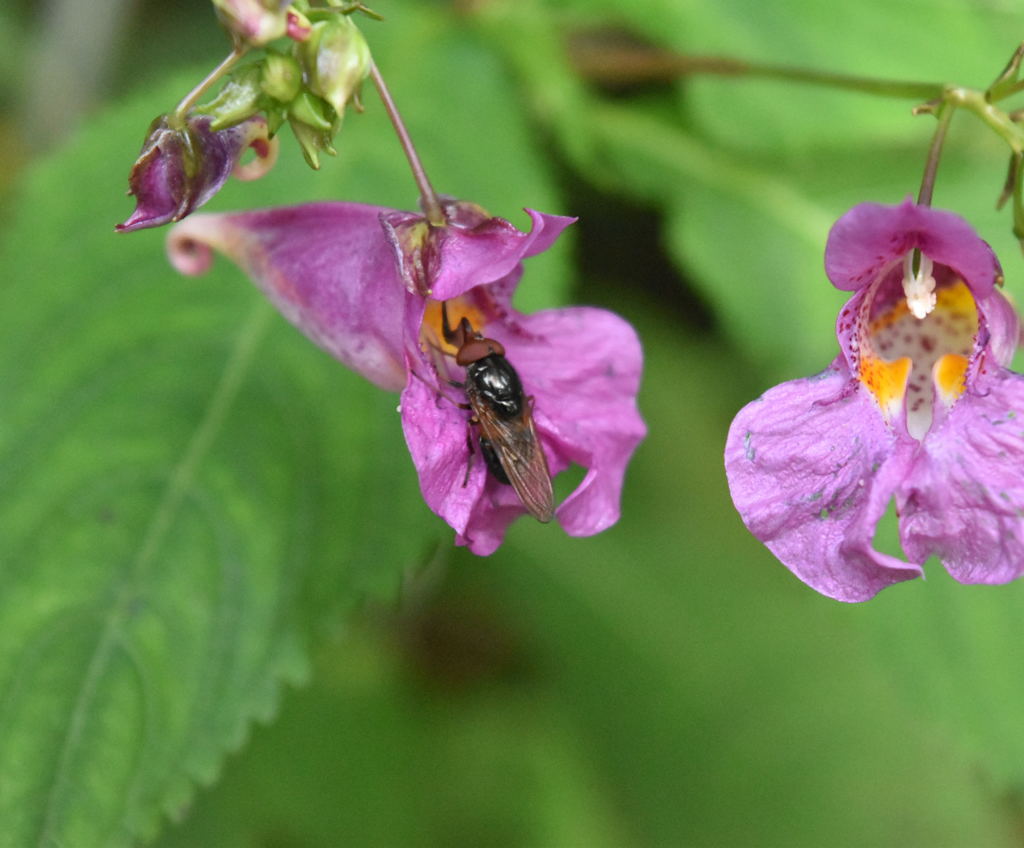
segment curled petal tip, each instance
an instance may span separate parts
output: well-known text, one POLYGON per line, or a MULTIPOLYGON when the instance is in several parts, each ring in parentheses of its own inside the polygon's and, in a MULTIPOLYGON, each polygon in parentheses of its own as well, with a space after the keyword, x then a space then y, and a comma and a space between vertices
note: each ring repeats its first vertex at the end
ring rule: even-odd
POLYGON ((240 161, 236 163, 232 171, 232 176, 242 181, 251 181, 259 179, 271 170, 276 162, 279 152, 279 142, 277 138, 269 138, 257 137, 248 145, 255 152, 255 158, 244 164, 240 161))
POLYGON ((166 248, 169 260, 173 267, 180 273, 191 276, 198 276, 208 271, 213 261, 212 251, 209 245, 193 237, 192 233, 183 226, 177 226, 170 231, 167 240, 166 248))

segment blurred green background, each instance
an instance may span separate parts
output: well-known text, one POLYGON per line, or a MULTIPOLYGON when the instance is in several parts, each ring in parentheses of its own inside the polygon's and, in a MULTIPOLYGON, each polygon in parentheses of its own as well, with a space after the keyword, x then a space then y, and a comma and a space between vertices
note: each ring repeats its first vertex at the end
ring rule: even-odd
MULTIPOLYGON (((549 254, 528 261, 518 305, 527 310, 573 301, 608 306, 634 322, 646 345, 641 406, 651 431, 629 470, 620 524, 594 539, 570 540, 557 527, 519 521, 498 553, 483 560, 451 547, 451 532, 423 506, 395 413, 396 399, 365 385, 301 338, 226 261, 198 280, 179 278, 163 259, 163 231, 114 236, 113 225, 128 216, 127 173, 151 118, 175 103, 228 49, 207 2, 17 1, 0 8, 0 187, 4 268, 0 324, 0 845, 315 848, 337 846, 1008 846, 1024 844, 1024 587, 957 587, 933 561, 926 580, 892 587, 867 605, 842 606, 802 586, 747 533, 730 505, 720 455, 734 412, 775 382, 819 371, 835 353, 833 319, 844 298, 824 280, 821 256, 829 225, 856 201, 896 202, 916 192, 934 121, 909 115, 914 103, 773 82, 680 73, 679 56, 724 55, 867 75, 987 86, 1024 35, 1024 15, 1010 3, 755 0, 379 0, 385 23, 361 23, 437 187, 525 225, 524 206, 581 217, 549 254)), ((277 168, 259 183, 231 183, 207 208, 217 210, 340 198, 411 208, 416 191, 374 95, 366 91, 366 114, 346 116, 337 159, 310 173, 286 131, 277 168)), ((1022 296, 1022 261, 1006 214, 995 212, 1006 152, 970 115, 954 120, 934 202, 962 213, 1002 255, 1010 295, 1022 296)), ((893 546, 891 520, 878 543, 893 546)))

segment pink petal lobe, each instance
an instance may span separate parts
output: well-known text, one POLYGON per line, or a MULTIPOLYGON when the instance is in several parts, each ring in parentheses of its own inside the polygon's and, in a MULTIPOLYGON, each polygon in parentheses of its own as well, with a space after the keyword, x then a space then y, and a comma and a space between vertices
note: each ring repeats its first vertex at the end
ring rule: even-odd
POLYGON ((410 360, 410 375, 401 396, 402 425, 408 447, 419 476, 421 490, 427 505, 461 535, 466 534, 473 512, 477 509, 485 486, 487 470, 480 457, 470 466, 470 452, 468 441, 468 413, 456 405, 464 400, 454 389, 449 397, 433 385, 434 375, 421 373, 421 360, 410 360))
POLYGON ((867 600, 888 585, 921 575, 920 566, 876 551, 872 544, 876 525, 906 474, 915 442, 898 438, 885 425, 870 398, 853 386, 848 370, 834 365, 819 375, 778 385, 740 411, 730 428, 725 451, 726 471, 734 503, 749 530, 804 582, 825 595, 847 602, 867 600))
POLYGON ((960 398, 941 427, 929 433, 901 495, 901 539, 907 554, 920 561, 936 553, 952 576, 962 583, 1002 584, 1024 574, 1024 376, 1000 368, 988 378, 981 379, 960 398))
POLYGON ((549 248, 564 229, 577 219, 526 210, 531 219, 532 227, 529 233, 521 232, 505 219, 490 218, 472 227, 450 226, 442 230, 436 276, 431 280, 432 298, 443 300, 460 296, 475 286, 494 282, 510 274, 523 259, 541 253, 549 248))
POLYGON ((576 537, 599 533, 619 520, 622 484, 630 457, 647 432, 636 403, 642 364, 642 349, 633 327, 614 313, 590 307, 570 307, 515 316, 515 331, 499 334, 496 324, 486 329, 505 345, 506 355, 519 372, 526 393, 534 398, 534 418, 553 465, 552 472, 572 461, 588 470, 579 487, 557 508, 556 516, 567 533, 576 537))

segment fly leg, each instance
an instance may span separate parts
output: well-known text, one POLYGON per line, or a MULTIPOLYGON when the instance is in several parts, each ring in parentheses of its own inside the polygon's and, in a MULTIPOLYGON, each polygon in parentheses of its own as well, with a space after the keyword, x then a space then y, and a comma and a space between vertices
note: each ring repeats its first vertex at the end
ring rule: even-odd
MULTIPOLYGON (((472 435, 473 426, 478 420, 474 417, 467 420, 466 441, 468 455, 467 466, 462 486, 464 489, 468 484, 469 477, 473 466, 475 451, 473 446, 472 435)), ((465 408, 470 408, 467 404, 465 408)))

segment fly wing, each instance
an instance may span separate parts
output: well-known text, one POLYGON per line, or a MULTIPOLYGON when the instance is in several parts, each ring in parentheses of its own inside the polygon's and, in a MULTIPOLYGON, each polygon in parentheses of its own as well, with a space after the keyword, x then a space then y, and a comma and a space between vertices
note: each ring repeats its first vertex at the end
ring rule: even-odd
POLYGON ((472 392, 467 392, 480 427, 481 435, 489 440, 511 484, 527 511, 540 522, 547 523, 554 517, 554 499, 550 472, 527 404, 519 416, 508 420, 502 419, 484 402, 479 402, 472 392))

